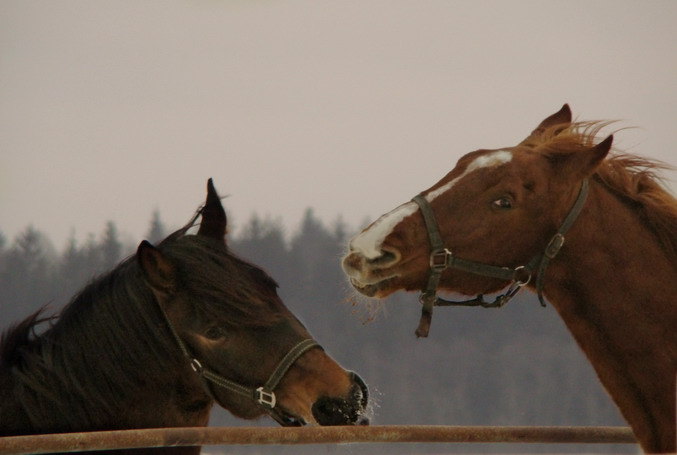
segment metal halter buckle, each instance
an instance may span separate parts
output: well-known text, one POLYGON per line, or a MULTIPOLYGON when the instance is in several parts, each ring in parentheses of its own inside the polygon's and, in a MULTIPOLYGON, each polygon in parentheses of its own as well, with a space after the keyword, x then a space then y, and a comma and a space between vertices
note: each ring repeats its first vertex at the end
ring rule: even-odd
POLYGON ((202 374, 203 368, 202 364, 196 359, 194 358, 193 357, 190 361, 190 365, 193 370, 194 371, 199 374, 202 374))
POLYGON ((449 249, 446 248, 433 251, 430 256, 430 268, 435 271, 442 271, 449 267, 448 258, 452 256, 452 253, 449 249))
POLYGON ((276 398, 275 393, 271 391, 272 392, 265 391, 263 385, 255 390, 255 399, 259 404, 267 406, 272 409, 276 406, 276 398))
POLYGON ((547 246, 545 250, 544 255, 550 259, 554 259, 563 245, 566 238, 561 233, 557 233, 550 241, 547 246))

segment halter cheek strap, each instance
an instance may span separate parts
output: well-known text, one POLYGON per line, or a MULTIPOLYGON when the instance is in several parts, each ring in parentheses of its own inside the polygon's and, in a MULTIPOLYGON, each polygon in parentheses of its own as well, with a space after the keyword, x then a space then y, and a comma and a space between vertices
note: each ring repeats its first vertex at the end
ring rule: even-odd
POLYGON ((589 183, 587 179, 582 182, 578 196, 573 206, 555 235, 552 237, 539 261, 540 264, 538 268, 536 285, 539 301, 543 307, 545 304, 542 293, 544 284, 545 271, 551 260, 555 258, 564 244, 565 239, 565 235, 573 225, 582 210, 587 198, 589 190, 589 183))
MULTIPOLYGON (((305 339, 294 346, 290 350, 279 363, 264 385, 256 388, 247 387, 224 377, 207 368, 201 368, 198 372, 203 378, 212 383, 242 396, 251 398, 260 405, 270 409, 275 409, 277 402, 274 390, 289 369, 296 361, 300 357, 311 348, 319 347, 318 343, 311 339, 305 339)), ((191 359, 191 365, 197 360, 191 359)))
POLYGON ((536 269, 536 290, 541 305, 545 306, 543 294, 545 272, 551 260, 556 257, 564 243, 565 235, 578 217, 586 201, 589 189, 589 184, 587 178, 582 183, 577 199, 563 222, 542 253, 535 256, 525 265, 513 268, 496 266, 458 258, 444 245, 432 207, 423 195, 418 195, 411 200, 419 206, 425 223, 431 248, 429 273, 427 283, 419 298, 422 305, 422 313, 416 333, 417 337, 428 337, 434 306, 479 306, 487 308, 501 307, 509 301, 530 281, 536 269), (437 292, 442 272, 448 268, 453 268, 474 274, 511 282, 506 292, 496 297, 493 302, 486 302, 481 294, 473 299, 462 301, 450 301, 438 297, 437 292))
POLYGON ((161 305, 159 305, 162 313, 173 337, 176 341, 182 353, 188 360, 191 367, 205 382, 205 388, 208 394, 214 398, 207 383, 211 383, 238 395, 249 398, 268 411, 272 417, 282 425, 296 425, 297 423, 277 407, 277 401, 274 390, 294 363, 311 348, 321 347, 314 339, 305 339, 294 345, 280 361, 265 383, 258 387, 249 387, 224 377, 205 366, 196 358, 192 356, 185 343, 181 338, 161 305))

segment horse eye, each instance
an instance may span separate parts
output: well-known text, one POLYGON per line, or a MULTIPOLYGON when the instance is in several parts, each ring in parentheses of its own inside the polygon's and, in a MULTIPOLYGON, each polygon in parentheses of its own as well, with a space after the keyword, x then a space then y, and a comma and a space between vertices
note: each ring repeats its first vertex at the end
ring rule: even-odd
POLYGON ((225 336, 226 334, 224 329, 219 327, 211 327, 204 333, 205 337, 206 337, 212 340, 216 340, 225 336))
POLYGON ((492 204, 495 208, 502 209, 510 209, 513 207, 511 199, 506 197, 503 197, 493 201, 492 204))

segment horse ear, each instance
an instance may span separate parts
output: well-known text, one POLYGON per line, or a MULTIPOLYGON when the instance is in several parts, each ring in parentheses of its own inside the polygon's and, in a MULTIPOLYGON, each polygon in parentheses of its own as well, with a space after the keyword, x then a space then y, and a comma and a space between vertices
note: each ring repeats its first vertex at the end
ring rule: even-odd
POLYGON ((522 141, 519 145, 528 145, 535 138, 541 135, 544 131, 553 126, 558 125, 562 125, 560 132, 570 125, 572 120, 572 113, 568 104, 564 104, 560 110, 543 120, 532 132, 527 138, 522 141))
POLYGON ((167 296, 174 292, 176 285, 176 267, 172 263, 160 250, 156 248, 145 239, 139 246, 137 250, 137 260, 142 270, 146 281, 157 296, 167 296))
POLYGON ((208 181, 206 202, 202 210, 202 218, 200 227, 197 234, 225 241, 225 237, 227 226, 227 219, 226 214, 219 197, 214 187, 211 177, 208 181))
POLYGON ((606 139, 594 146, 586 149, 572 152, 552 153, 547 156, 550 161, 553 165, 557 174, 568 177, 572 176, 577 179, 583 179, 588 177, 594 173, 610 151, 613 141, 613 135, 609 135, 606 139))

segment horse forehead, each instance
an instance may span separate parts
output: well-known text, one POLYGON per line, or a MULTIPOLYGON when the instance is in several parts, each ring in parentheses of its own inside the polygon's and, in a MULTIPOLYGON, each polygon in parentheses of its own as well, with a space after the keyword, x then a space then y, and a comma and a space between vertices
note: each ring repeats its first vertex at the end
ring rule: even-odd
MULTIPOLYGON (((370 226, 351 240, 350 247, 352 251, 358 251, 368 259, 374 259, 382 255, 381 247, 384 241, 403 220, 418 210, 417 204, 413 202, 407 202, 382 216, 370 226)), ((513 153, 508 150, 498 150, 485 153, 474 158, 465 168, 462 172, 451 180, 429 192, 424 196, 429 203, 448 191, 460 181, 474 171, 483 168, 494 167, 509 163, 513 158, 513 153)))
POLYGON ((508 150, 495 150, 478 156, 471 161, 461 173, 447 182, 431 191, 425 195, 427 201, 431 202, 447 192, 463 179, 474 171, 484 168, 496 167, 511 162, 513 158, 513 152, 508 150))

